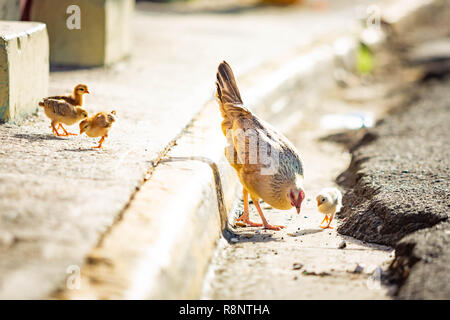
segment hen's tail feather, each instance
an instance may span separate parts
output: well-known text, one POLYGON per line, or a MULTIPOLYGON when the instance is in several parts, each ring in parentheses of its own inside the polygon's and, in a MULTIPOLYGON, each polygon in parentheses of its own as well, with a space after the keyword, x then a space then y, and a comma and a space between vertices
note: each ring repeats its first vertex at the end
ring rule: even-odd
POLYGON ((238 87, 237 86, 236 81, 231 68, 227 62, 223 61, 218 68, 216 85, 217 89, 217 96, 222 104, 238 104, 242 105, 243 104, 238 87))
POLYGON ((216 88, 217 90, 216 94, 219 102, 220 110, 224 119, 222 125, 222 129, 225 130, 232 126, 232 122, 236 117, 247 116, 252 113, 243 105, 243 103, 231 68, 224 60, 219 66, 217 74, 216 88))

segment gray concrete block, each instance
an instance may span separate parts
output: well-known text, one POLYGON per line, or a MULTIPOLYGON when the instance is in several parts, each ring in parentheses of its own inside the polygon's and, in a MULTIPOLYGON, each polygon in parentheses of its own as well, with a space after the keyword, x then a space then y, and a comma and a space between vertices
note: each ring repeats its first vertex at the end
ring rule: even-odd
POLYGON ((52 64, 59 65, 84 66, 98 66, 111 64, 129 55, 131 48, 131 21, 134 10, 134 0, 41 0, 34 1, 31 10, 31 20, 43 22, 47 24, 50 42, 50 60, 52 64))
POLYGON ((29 22, 12 22, 0 21, 0 121, 13 121, 18 120, 25 115, 35 112, 38 106, 38 100, 47 95, 49 75, 49 48, 47 31, 45 25, 41 23, 29 22))

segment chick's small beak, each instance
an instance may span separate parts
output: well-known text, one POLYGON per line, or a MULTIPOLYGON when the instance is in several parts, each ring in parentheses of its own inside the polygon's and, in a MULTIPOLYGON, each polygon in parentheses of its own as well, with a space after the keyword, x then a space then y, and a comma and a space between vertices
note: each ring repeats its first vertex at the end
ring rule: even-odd
POLYGON ((90 93, 87 89, 85 92, 86 94, 90 94, 90 93))
POLYGON ((320 206, 320 202, 321 201, 317 200, 317 206, 320 206))

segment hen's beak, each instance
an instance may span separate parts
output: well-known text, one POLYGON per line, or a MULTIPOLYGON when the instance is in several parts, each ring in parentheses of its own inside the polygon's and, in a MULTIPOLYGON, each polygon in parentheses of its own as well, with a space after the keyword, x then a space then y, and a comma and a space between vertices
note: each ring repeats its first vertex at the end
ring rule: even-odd
POLYGON ((297 214, 300 214, 300 207, 296 207, 297 214))
POLYGON ((85 92, 86 94, 90 94, 90 93, 87 89, 85 92))

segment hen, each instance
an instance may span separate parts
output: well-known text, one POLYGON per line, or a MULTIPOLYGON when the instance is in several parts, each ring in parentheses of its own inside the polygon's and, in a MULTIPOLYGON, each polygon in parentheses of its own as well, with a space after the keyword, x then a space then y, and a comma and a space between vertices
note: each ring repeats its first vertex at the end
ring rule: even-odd
POLYGON ((38 105, 44 108, 44 112, 51 121, 52 132, 58 136, 77 135, 72 133, 67 132, 65 128, 61 124, 72 125, 79 121, 84 119, 88 117, 88 112, 81 107, 73 105, 63 100, 51 99, 46 98, 38 105), (58 131, 59 128, 63 128, 64 134, 60 134, 58 131))
POLYGON ((101 137, 100 142, 99 140, 99 145, 93 148, 102 148, 102 145, 106 137, 108 137, 108 133, 112 125, 115 121, 116 111, 111 111, 110 113, 100 112, 89 118, 80 122, 79 126, 80 128, 80 136, 84 131, 90 137, 101 137))
POLYGON ((321 224, 325 221, 329 224, 320 228, 332 228, 330 225, 334 217, 334 214, 340 210, 342 205, 342 194, 338 189, 334 188, 326 188, 321 190, 321 191, 316 197, 317 204, 319 211, 325 215, 325 217, 321 224))
POLYGON ((251 226, 263 226, 268 229, 279 230, 285 226, 270 225, 267 221, 259 204, 259 198, 275 208, 285 210, 295 207, 299 213, 305 194, 303 188, 303 165, 298 152, 288 139, 265 122, 256 116, 243 104, 231 67, 224 61, 219 65, 216 84, 218 101, 223 119, 222 130, 228 141, 229 146, 225 148, 225 154, 228 161, 236 171, 243 187, 244 214, 237 220, 251 226), (249 221, 248 194, 252 200, 262 220, 262 224, 249 221))

